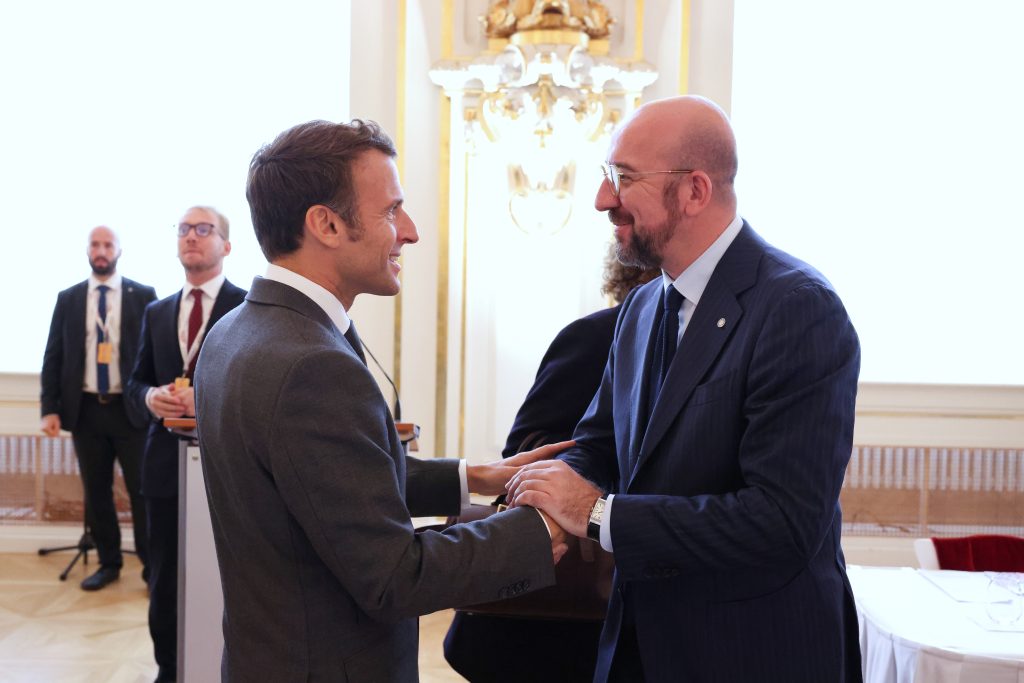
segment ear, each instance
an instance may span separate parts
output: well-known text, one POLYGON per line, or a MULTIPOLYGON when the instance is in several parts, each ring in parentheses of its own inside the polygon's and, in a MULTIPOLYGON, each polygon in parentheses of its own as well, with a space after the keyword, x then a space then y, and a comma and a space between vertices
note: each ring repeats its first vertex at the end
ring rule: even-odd
POLYGON ((231 253, 231 245, 230 241, 225 240, 223 243, 224 250, 223 251, 223 255, 226 256, 231 253))
POLYGON ((680 186, 680 204, 685 215, 695 216, 701 213, 711 202, 713 191, 713 183, 708 174, 702 171, 693 171, 680 186))
POLYGON ((342 242, 342 236, 346 234, 347 224, 335 213, 323 205, 316 204, 308 208, 306 214, 304 228, 305 234, 317 242, 328 248, 335 248, 342 242))

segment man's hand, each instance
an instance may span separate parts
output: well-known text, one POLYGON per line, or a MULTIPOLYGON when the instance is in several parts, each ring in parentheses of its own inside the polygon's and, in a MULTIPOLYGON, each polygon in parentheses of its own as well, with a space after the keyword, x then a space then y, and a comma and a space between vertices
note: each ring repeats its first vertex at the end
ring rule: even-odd
POLYGON ((42 417, 40 427, 44 434, 50 437, 57 437, 61 428, 61 422, 58 414, 47 414, 42 417))
POLYGON ((191 386, 187 388, 173 388, 175 396, 176 396, 181 400, 184 405, 184 416, 193 417, 195 416, 194 392, 194 387, 191 386))
POLYGON ((567 552, 568 548, 566 541, 567 536, 565 530, 560 527, 551 517, 538 510, 548 528, 551 535, 551 544, 554 564, 557 564, 567 552))
POLYGON ((178 395, 178 391, 172 383, 155 388, 147 394, 146 402, 152 413, 158 418, 177 418, 185 415, 187 406, 185 401, 178 395))
POLYGON ((544 512, 568 532, 576 536, 585 537, 591 509, 603 492, 577 473, 562 460, 536 463, 524 466, 512 477, 507 486, 509 505, 513 507, 524 505, 532 506, 544 512))
POLYGON ((574 445, 576 443, 570 440, 540 447, 536 449, 518 454, 512 457, 491 462, 483 465, 467 466, 467 482, 469 492, 485 495, 498 495, 505 492, 507 483, 511 478, 522 466, 542 460, 550 459, 562 451, 574 445))

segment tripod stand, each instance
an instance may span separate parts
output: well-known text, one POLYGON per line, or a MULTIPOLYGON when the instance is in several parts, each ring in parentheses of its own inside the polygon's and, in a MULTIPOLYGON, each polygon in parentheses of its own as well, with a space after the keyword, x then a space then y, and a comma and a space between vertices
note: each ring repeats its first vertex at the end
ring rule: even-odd
POLYGON ((80 558, 83 560, 83 566, 88 564, 88 552, 96 548, 90 533, 88 522, 83 519, 83 532, 77 544, 70 546, 65 546, 46 548, 40 548, 37 553, 41 556, 45 556, 51 553, 70 550, 77 550, 76 554, 71 560, 59 577, 61 581, 66 581, 67 577, 80 558))
MULTIPOLYGON (((86 510, 83 517, 83 532, 77 544, 76 545, 45 548, 38 549, 38 555, 45 556, 54 552, 76 550, 76 553, 59 577, 61 581, 66 581, 67 577, 80 558, 83 560, 83 565, 88 565, 89 558, 88 554, 90 550, 95 550, 96 547, 91 535, 88 519, 88 511, 86 510)), ((137 554, 135 550, 121 548, 123 553, 137 554)))

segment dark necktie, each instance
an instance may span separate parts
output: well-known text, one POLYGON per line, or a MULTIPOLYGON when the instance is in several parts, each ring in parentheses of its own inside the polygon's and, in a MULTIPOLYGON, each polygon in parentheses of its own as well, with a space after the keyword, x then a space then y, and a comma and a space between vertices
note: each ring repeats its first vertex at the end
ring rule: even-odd
POLYGON ((344 334, 346 339, 357 354, 365 366, 367 363, 363 350, 361 341, 355 329, 354 323, 350 321, 349 329, 344 334))
POLYGON ((99 321, 96 327, 97 337, 97 390, 100 395, 105 396, 109 393, 110 388, 109 377, 109 355, 100 353, 100 344, 109 342, 104 330, 107 316, 107 304, 106 295, 110 288, 104 284, 97 287, 99 293, 97 310, 99 321))
POLYGON ((660 393, 667 372, 676 351, 679 326, 679 311, 684 298, 674 286, 670 286, 665 290, 662 300, 662 313, 651 366, 648 407, 651 413, 660 393))
MULTIPOLYGON (((202 306, 202 289, 195 288, 190 292, 193 299, 193 306, 188 321, 188 333, 186 349, 186 353, 190 352, 197 336, 202 326, 203 313, 202 306)), ((186 377, 193 378, 198 357, 198 351, 190 359, 186 377)))

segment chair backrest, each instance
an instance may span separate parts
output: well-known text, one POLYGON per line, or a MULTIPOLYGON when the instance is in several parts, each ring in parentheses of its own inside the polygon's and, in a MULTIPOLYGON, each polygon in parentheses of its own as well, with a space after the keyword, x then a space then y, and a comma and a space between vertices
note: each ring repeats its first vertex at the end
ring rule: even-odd
POLYGON ((934 538, 932 541, 940 568, 967 571, 1024 572, 1024 538, 1001 535, 975 535, 956 538, 934 538))
POLYGON ((913 545, 919 568, 932 570, 941 568, 934 544, 931 538, 919 538, 914 540, 913 545))

